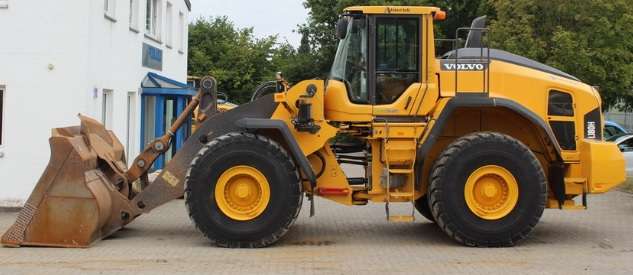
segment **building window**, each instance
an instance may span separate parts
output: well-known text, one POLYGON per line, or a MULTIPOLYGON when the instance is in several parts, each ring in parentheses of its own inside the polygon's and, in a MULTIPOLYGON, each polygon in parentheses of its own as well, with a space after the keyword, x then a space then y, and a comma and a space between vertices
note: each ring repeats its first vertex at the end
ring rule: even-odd
POLYGON ((152 38, 159 40, 160 39, 161 5, 161 0, 147 0, 146 11, 146 34, 152 38))
POLYGON ((126 128, 127 134, 126 143, 127 159, 130 160, 136 155, 132 147, 134 146, 136 123, 136 92, 129 92, 127 99, 127 121, 126 128))
POLYGON ((104 126, 108 129, 112 128, 113 106, 113 91, 111 90, 104 89, 103 91, 102 102, 102 122, 104 126))
POLYGON ((0 146, 3 145, 3 123, 4 115, 3 117, 4 95, 4 87, 0 86, 0 146))
POLYGON ((184 15, 181 11, 179 14, 178 29, 177 28, 178 34, 179 53, 184 53, 186 42, 186 34, 185 19, 184 15))
POLYGON ((106 18, 111 20, 116 21, 115 16, 116 5, 116 1, 114 0, 104 0, 104 13, 106 18))
POLYGON ((138 31, 139 19, 139 0, 129 0, 129 12, 130 10, 129 17, 129 26, 131 30, 138 31))
POLYGON ((173 7, 171 3, 167 1, 166 8, 166 18, 165 33, 165 37, 166 41, 165 42, 167 47, 172 47, 173 37, 173 7))
POLYGON ((8 8, 8 0, 0 0, 0 9, 4 9, 8 8))

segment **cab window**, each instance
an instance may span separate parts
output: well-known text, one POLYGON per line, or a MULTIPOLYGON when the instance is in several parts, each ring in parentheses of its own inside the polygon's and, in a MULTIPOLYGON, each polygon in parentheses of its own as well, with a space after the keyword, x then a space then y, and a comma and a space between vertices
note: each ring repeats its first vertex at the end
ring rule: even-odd
POLYGON ((548 115, 555 116, 574 116, 573 103, 572 97, 569 93, 553 90, 549 94, 549 100, 548 115))
POLYGON ((395 17, 393 18, 376 18, 376 80, 375 97, 376 104, 390 104, 397 100, 404 91, 413 83, 419 82, 420 76, 420 47, 419 43, 420 39, 420 22, 419 18, 406 17, 402 18, 395 17))

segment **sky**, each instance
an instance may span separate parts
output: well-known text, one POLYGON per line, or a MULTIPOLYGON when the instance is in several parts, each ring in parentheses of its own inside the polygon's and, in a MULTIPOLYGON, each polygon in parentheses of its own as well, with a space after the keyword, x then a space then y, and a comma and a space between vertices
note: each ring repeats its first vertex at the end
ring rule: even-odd
POLYGON ((294 46, 299 46, 301 38, 299 34, 293 31, 297 30, 297 25, 304 23, 307 17, 307 11, 303 6, 303 0, 191 0, 192 8, 190 19, 192 21, 200 17, 217 16, 225 15, 240 28, 253 27, 255 36, 259 38, 268 36, 278 34, 281 41, 286 40, 294 46))

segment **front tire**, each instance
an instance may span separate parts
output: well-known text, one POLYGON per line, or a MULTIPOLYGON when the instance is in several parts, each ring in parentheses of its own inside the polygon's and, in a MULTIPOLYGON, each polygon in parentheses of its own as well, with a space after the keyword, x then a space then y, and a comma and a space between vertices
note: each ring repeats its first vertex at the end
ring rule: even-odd
POLYGON ((246 133, 231 133, 215 139, 204 146, 193 160, 185 180, 185 198, 190 217, 198 229, 217 246, 235 248, 252 248, 265 247, 275 243, 287 232, 298 216, 302 203, 302 189, 296 168, 292 160, 281 146, 268 138, 246 133))
POLYGON ((489 132, 481 132, 468 135, 455 140, 438 158, 432 170, 429 197, 432 213, 441 229, 457 242, 469 246, 484 246, 488 247, 511 246, 526 238, 538 222, 544 210, 547 196, 547 185, 544 172, 538 160, 529 148, 517 140, 504 134, 489 132))

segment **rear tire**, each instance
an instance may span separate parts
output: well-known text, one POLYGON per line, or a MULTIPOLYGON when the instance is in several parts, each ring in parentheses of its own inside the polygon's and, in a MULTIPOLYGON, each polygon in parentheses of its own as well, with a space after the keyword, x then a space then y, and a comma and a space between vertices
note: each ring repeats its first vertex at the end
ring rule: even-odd
POLYGON ((429 197, 432 213, 441 229, 457 242, 469 246, 484 246, 488 247, 511 246, 526 238, 538 222, 543 212, 547 196, 547 185, 544 172, 537 158, 528 147, 512 137, 498 133, 482 132, 468 135, 455 140, 438 158, 432 170, 429 197), (481 176, 480 171, 493 171, 481 176), (469 186, 479 186, 479 189, 469 189, 469 186), (472 206, 474 205, 482 205, 481 209, 472 206), (475 177, 475 183, 471 184, 475 177))
POLYGON ((415 201, 415 206, 418 212, 427 219, 432 222, 435 222, 435 218, 434 218, 430 208, 429 203, 428 196, 426 195, 419 198, 419 199, 415 201))
MULTIPOLYGON (((230 133, 215 139, 204 146, 193 160, 185 180, 185 198, 190 217, 198 229, 217 246, 235 248, 252 248, 265 247, 275 243, 287 232, 298 216, 302 203, 302 189, 296 168, 292 160, 281 146, 268 138, 246 133, 230 133), (266 199, 255 199, 256 203, 265 200, 266 204, 257 204, 258 210, 254 215, 241 219, 239 211, 244 207, 238 199, 255 194, 263 196, 261 191, 245 192, 241 182, 237 182, 239 189, 218 192, 217 185, 222 190, 225 175, 230 174, 237 169, 244 169, 260 176, 266 187, 266 199), (233 193, 238 194, 233 204, 226 202, 233 193), (227 211, 227 207, 234 207, 238 213, 227 211)), ((243 181, 244 175, 237 175, 235 179, 243 181)))

